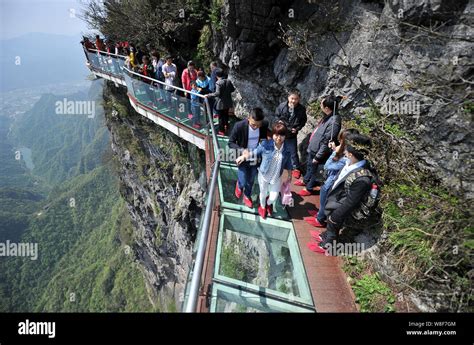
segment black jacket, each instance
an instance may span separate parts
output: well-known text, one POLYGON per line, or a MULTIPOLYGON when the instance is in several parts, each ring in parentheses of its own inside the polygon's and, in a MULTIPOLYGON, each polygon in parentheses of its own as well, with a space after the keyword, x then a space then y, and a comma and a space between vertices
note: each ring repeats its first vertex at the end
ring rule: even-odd
MULTIPOLYGON (((345 182, 348 176, 363 168, 367 168, 367 163, 364 167, 358 168, 351 172, 328 192, 325 210, 326 215, 331 218, 331 220, 337 224, 336 228, 340 228, 346 219, 351 216, 351 212, 362 202, 371 189, 372 183, 371 178, 364 176, 359 177, 353 180, 347 192, 345 188, 345 182)), ((336 177, 337 180, 340 173, 336 177)))
POLYGON ((219 79, 216 83, 216 91, 208 95, 216 98, 216 104, 215 106, 217 110, 229 109, 233 107, 233 103, 231 93, 235 91, 235 88, 231 81, 227 79, 219 79))
MULTIPOLYGON (((248 146, 248 136, 249 128, 248 119, 244 119, 236 123, 235 124, 230 135, 228 145, 230 148, 239 150, 240 149, 246 149, 248 146)), ((260 140, 267 138, 268 132, 268 121, 264 120, 259 132, 260 136, 260 140)))
POLYGON ((330 140, 337 141, 338 134, 341 128, 341 117, 338 115, 334 116, 330 115, 323 118, 322 122, 315 133, 312 137, 309 143, 307 152, 315 155, 315 159, 321 163, 323 163, 328 159, 332 152, 328 145, 330 140))
POLYGON ((299 131, 304 127, 307 121, 306 109, 303 105, 299 104, 294 108, 293 117, 289 110, 288 104, 287 100, 278 106, 275 111, 275 121, 282 120, 287 126, 289 131, 288 132, 287 138, 295 138, 297 135, 297 133, 291 133, 291 129, 295 129, 299 131))

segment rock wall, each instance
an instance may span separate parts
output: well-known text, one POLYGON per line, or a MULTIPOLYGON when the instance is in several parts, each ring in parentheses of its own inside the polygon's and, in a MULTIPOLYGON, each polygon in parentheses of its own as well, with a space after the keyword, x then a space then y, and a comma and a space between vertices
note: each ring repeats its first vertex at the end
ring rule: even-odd
POLYGON ((134 244, 130 250, 142 269, 148 285, 151 299, 161 311, 181 310, 185 286, 192 260, 192 251, 203 206, 205 175, 203 153, 193 146, 182 140, 135 112, 130 105, 124 88, 114 86, 109 81, 104 91, 104 104, 107 126, 111 133, 113 151, 118 160, 118 173, 121 181, 120 190, 125 200, 134 224, 134 244))
MULTIPOLYGON (((223 9, 222 30, 214 32, 213 51, 229 69, 230 78, 238 89, 235 109, 238 116, 244 116, 250 108, 260 106, 270 116, 278 104, 285 99, 287 90, 296 86, 302 92, 303 102, 308 104, 331 92, 348 96, 348 100, 342 104, 345 118, 352 118, 369 105, 368 98, 372 99, 387 115, 386 121, 397 123, 410 139, 406 143, 407 147, 419 160, 421 166, 428 169, 446 185, 470 200, 474 195, 471 148, 472 138, 470 127, 472 115, 472 69, 468 63, 472 59, 474 2, 465 0, 455 1, 446 0, 338 1, 276 1, 226 0, 223 9), (283 31, 296 49, 291 49, 282 41, 283 31), (300 57, 304 46, 311 56, 311 62, 300 57)), ((300 143, 306 138, 317 120, 311 117, 309 123, 300 134, 300 143)))

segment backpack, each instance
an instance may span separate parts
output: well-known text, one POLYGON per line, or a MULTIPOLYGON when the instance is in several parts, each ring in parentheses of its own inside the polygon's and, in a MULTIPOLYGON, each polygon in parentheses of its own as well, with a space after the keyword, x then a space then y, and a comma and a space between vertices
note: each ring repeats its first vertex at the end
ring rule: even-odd
POLYGON ((379 206, 379 202, 381 197, 381 188, 379 180, 370 170, 364 168, 350 174, 346 179, 344 187, 347 194, 351 185, 357 178, 362 177, 369 177, 372 183, 372 187, 370 191, 364 197, 360 205, 352 211, 351 215, 354 219, 359 221, 368 219, 373 215, 380 212, 379 206))

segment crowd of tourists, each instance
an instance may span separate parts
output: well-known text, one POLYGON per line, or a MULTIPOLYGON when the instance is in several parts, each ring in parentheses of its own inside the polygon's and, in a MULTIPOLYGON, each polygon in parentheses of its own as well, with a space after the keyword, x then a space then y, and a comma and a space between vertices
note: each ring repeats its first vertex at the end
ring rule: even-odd
POLYGON ((219 118, 218 135, 229 135, 229 148, 237 152, 238 173, 234 194, 239 201, 241 197, 245 206, 253 209, 252 192, 256 178, 259 188, 259 195, 256 201, 259 216, 264 219, 274 213, 275 202, 292 184, 303 187, 298 193, 302 199, 319 193, 319 205, 304 220, 320 231, 311 231, 312 240, 307 246, 316 253, 327 253, 328 246, 337 244, 345 228, 361 228, 369 220, 379 215, 378 206, 381 182, 371 161, 372 143, 370 138, 352 128, 342 128, 342 122, 338 110, 343 97, 330 95, 320 99, 321 116, 312 130, 307 144, 305 165, 301 163, 298 150, 298 134, 307 124, 306 108, 302 103, 300 92, 295 89, 288 92, 286 100, 277 106, 273 114, 266 117, 261 108, 253 108, 245 119, 235 123, 230 132, 229 123, 229 110, 233 108, 232 93, 235 87, 215 61, 211 63, 207 73, 190 60, 180 74, 172 56, 161 57, 158 50, 148 45, 143 49, 130 42, 106 43, 97 35, 95 44, 85 37, 82 43, 87 51, 97 49, 108 53, 126 55, 125 66, 132 71, 161 82, 158 86, 162 89, 165 99, 175 92, 174 85, 186 90, 182 94, 189 100, 187 109, 194 128, 200 129, 199 111, 203 98, 197 95, 207 97, 214 116, 219 118))

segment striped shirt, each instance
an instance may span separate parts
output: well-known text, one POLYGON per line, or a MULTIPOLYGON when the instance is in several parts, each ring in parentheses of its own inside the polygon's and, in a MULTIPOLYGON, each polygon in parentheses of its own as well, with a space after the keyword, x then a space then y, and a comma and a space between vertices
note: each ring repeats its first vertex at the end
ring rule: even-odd
POLYGON ((273 154, 269 167, 266 173, 262 175, 263 179, 267 182, 271 184, 275 184, 279 179, 280 177, 280 173, 283 157, 282 151, 284 146, 282 145, 280 149, 278 149, 275 144, 273 154))

